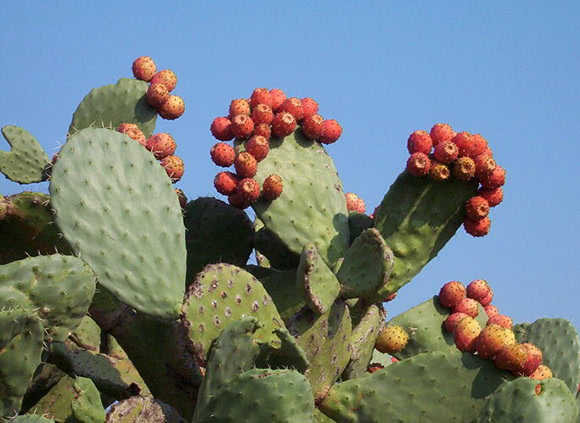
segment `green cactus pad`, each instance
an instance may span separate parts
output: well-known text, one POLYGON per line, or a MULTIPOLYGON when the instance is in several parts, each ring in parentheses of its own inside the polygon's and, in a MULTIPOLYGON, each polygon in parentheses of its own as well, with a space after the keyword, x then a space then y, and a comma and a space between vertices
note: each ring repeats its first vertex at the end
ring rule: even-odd
POLYGON ((6 288, 0 288, 0 417, 13 416, 19 412, 27 387, 32 380, 36 369, 41 362, 41 356, 43 345, 43 326, 33 310, 27 306, 27 298, 18 291, 9 292, 6 288))
POLYGON ((101 403, 100 394, 91 379, 79 377, 75 378, 65 376, 29 411, 34 414, 40 414, 49 417, 58 421, 72 421, 80 423, 102 423, 105 418, 105 411, 101 403))
POLYGON ((87 312, 95 292, 96 282, 95 276, 89 267, 78 258, 73 256, 50 255, 33 257, 13 262, 0 267, 0 286, 20 291, 26 295, 31 306, 37 309, 38 316, 42 319, 46 332, 45 337, 46 341, 62 341, 68 337, 71 331, 77 327, 87 312))
POLYGON ((45 169, 50 163, 48 156, 36 139, 30 133, 24 129, 16 126, 9 125, 2 127, 1 131, 11 148, 10 152, 4 151, 0 151, 0 172, 4 174, 8 179, 21 184, 28 184, 45 180, 45 169))
POLYGON ((294 252, 289 250, 279 237, 272 231, 264 227, 255 233, 254 246, 257 252, 261 254, 267 261, 268 265, 280 270, 294 269, 297 267, 300 260, 300 256, 294 252))
POLYGON ((543 352, 543 363, 551 369, 554 376, 564 381, 572 393, 576 393, 580 384, 580 345, 578 333, 573 324, 565 319, 557 318, 541 318, 532 323, 520 328, 524 330, 519 337, 518 342, 523 343, 527 342, 535 344, 543 352))
POLYGON ((502 385, 487 401, 476 423, 511 423, 515 422, 536 423, 576 423, 578 412, 574 397, 567 388, 564 382, 555 378, 540 381, 522 377, 502 385))
POLYGON ((393 253, 386 244, 378 230, 371 228, 361 233, 346 252, 344 259, 336 275, 341 284, 341 296, 344 298, 369 298, 374 296, 386 286, 393 267, 393 253))
POLYGON ((205 376, 199 394, 194 415, 194 420, 203 414, 204 409, 220 388, 225 385, 236 376, 250 369, 253 365, 260 352, 259 345, 254 341, 253 336, 260 326, 259 321, 252 317, 244 317, 227 326, 213 344, 211 348, 205 376))
MULTIPOLYGON (((422 353, 436 351, 456 351, 457 349, 454 343, 454 336, 443 329, 443 323, 450 313, 450 310, 440 305, 437 295, 422 303, 392 318, 388 323, 389 326, 403 326, 409 335, 409 341, 403 350, 395 354, 397 358, 402 359, 407 358, 422 353)), ((483 308, 479 305, 479 313, 476 319, 483 330, 486 324, 487 316, 483 308)))
POLYGON ((6 423, 54 423, 56 422, 52 419, 37 415, 20 415, 22 416, 17 416, 8 420, 6 423))
POLYGON ((335 275, 319 254, 313 242, 307 242, 303 248, 298 269, 296 276, 296 282, 298 289, 303 291, 306 302, 312 311, 318 314, 323 314, 327 312, 334 303, 340 292, 341 287, 335 275))
POLYGON ((311 423, 313 418, 314 406, 311 389, 303 375, 293 370, 251 369, 236 377, 220 389, 207 405, 202 415, 192 421, 196 423, 237 423, 242 420, 246 423, 311 423))
POLYGON ((343 256, 349 242, 348 221, 345 198, 341 183, 331 158, 320 144, 305 138, 301 131, 297 130, 293 134, 282 139, 274 137, 270 139, 270 149, 267 157, 261 161, 256 178, 261 185, 269 174, 278 174, 283 180, 284 189, 280 197, 271 202, 260 200, 252 206, 266 227, 277 235, 291 252, 301 254, 303 246, 309 241, 314 241, 318 250, 325 261, 331 266, 343 256))
POLYGON ((374 347, 383 318, 382 314, 378 306, 373 304, 369 306, 366 312, 358 324, 353 328, 350 340, 350 345, 352 349, 351 359, 342 375, 343 379, 353 379, 364 375, 367 371, 367 369, 373 355, 374 347))
POLYGON ((248 272, 236 266, 227 264, 207 265, 203 271, 198 274, 194 283, 190 285, 186 293, 182 309, 182 322, 188 334, 188 338, 193 352, 200 365, 205 365, 211 344, 230 323, 246 316, 254 317, 264 326, 255 333, 256 341, 265 343, 281 344, 273 331, 283 327, 283 322, 271 298, 258 280, 248 272))
POLYGON ((404 170, 389 189, 377 211, 374 225, 379 231, 395 255, 394 268, 387 287, 378 294, 383 298, 396 291, 411 280, 431 259, 435 257, 462 224, 464 217, 464 203, 476 193, 477 183, 453 180, 441 183, 425 177, 421 178, 410 175, 404 170))
POLYGON ((350 239, 350 243, 349 245, 353 243, 356 238, 365 230, 373 227, 374 221, 371 217, 363 213, 353 212, 349 212, 348 219, 350 239))
POLYGON ((54 216, 49 203, 50 197, 44 193, 32 192, 23 192, 0 199, 0 207, 6 211, 0 217, 0 264, 4 264, 31 256, 42 254, 52 254, 57 253, 70 254, 70 247, 54 223, 54 216))
POLYGON ((154 130, 158 111, 149 105, 146 99, 146 94, 149 86, 148 82, 140 81, 135 79, 121 78, 117 83, 93 89, 84 98, 73 115, 73 119, 69 128, 69 135, 83 129, 93 127, 101 128, 103 127, 115 129, 120 123, 136 123, 147 137, 151 137, 154 130))
POLYGON ((186 280, 188 285, 193 282, 195 275, 207 265, 221 262, 242 266, 246 264, 253 248, 254 231, 252 223, 244 211, 230 206, 222 201, 209 197, 202 197, 188 203, 185 209, 186 244, 187 250, 187 273, 186 280))
POLYGON ((507 372, 496 369, 493 362, 482 360, 470 354, 437 351, 418 355, 393 364, 363 378, 351 380, 334 385, 319 407, 321 411, 338 422, 387 422, 414 423, 422 421, 451 423, 456 422, 467 423, 473 421, 479 414, 485 403, 485 399, 497 389, 508 376, 507 372))
POLYGON ((60 157, 53 169, 50 188, 57 223, 72 247, 93 269, 100 283, 123 302, 144 313, 164 318, 178 317, 184 291, 186 264, 185 233, 182 212, 170 180, 164 170, 150 152, 123 134, 105 129, 84 129, 71 137, 62 149, 60 157))
POLYGON ((267 292, 272 298, 281 317, 285 321, 295 315, 301 309, 306 306, 305 299, 301 292, 296 286, 296 269, 282 271, 250 265, 246 269, 260 280, 267 292))
POLYGON ((168 404, 156 399, 139 396, 135 396, 119 402, 111 407, 106 417, 105 423, 149 423, 153 422, 158 423, 187 423, 187 421, 181 417, 175 409, 168 404))
POLYGON ((268 344, 260 344, 262 349, 261 354, 256 361, 256 367, 280 368, 293 369, 303 373, 307 370, 310 364, 305 352, 300 346, 295 338, 284 328, 273 331, 280 340, 281 344, 279 348, 273 348, 268 344))
POLYGON ((348 342, 351 337, 352 327, 349 309, 343 301, 337 300, 329 311, 322 315, 318 315, 309 309, 303 309, 287 322, 287 326, 290 333, 297 338, 297 342, 305 352, 310 365, 305 374, 311 385, 313 391, 317 397, 323 395, 341 375, 349 361, 351 356, 351 349, 348 342))

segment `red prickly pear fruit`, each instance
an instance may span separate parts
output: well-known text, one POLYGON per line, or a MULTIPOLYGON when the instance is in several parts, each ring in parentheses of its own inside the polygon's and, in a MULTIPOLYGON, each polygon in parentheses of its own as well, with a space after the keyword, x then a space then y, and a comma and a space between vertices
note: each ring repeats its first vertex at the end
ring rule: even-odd
POLYGON ((407 160, 406 169, 410 174, 419 177, 428 174, 431 166, 431 162, 429 158, 425 153, 417 152, 410 155, 409 159, 407 160))
POLYGON ((466 297, 461 300, 456 306, 452 308, 452 313, 462 312, 470 316, 476 318, 479 313, 479 303, 471 298, 466 297))
POLYGON ((480 180, 482 187, 486 189, 492 189, 500 187, 505 184, 506 173, 505 169, 498 165, 497 165, 493 171, 480 180))
POLYGON ((135 78, 141 80, 148 82, 152 79, 156 72, 156 66, 152 58, 148 56, 139 56, 132 64, 132 72, 135 78))
POLYGON ((481 305, 485 308, 485 307, 490 305, 490 304, 493 299, 493 291, 490 291, 486 296, 478 300, 481 305))
POLYGON ((464 318, 469 317, 471 317, 466 314, 461 312, 456 312, 458 313, 453 313, 448 316, 445 320, 443 324, 444 328, 447 332, 451 333, 455 332, 456 329, 458 325, 464 318))
POLYGON ((436 161, 432 161, 431 166, 429 172, 429 177, 434 180, 441 182, 449 179, 451 174, 449 168, 444 164, 436 161))
POLYGON ((295 117, 296 121, 301 121, 304 117, 304 109, 301 100, 295 97, 290 97, 285 100, 280 107, 279 111, 287 112, 291 114, 295 117))
POLYGON ((311 98, 306 98, 300 99, 303 107, 303 119, 305 119, 310 116, 317 114, 319 109, 319 106, 317 102, 311 98))
POLYGON ((174 120, 182 116, 185 110, 185 105, 183 100, 181 97, 174 95, 170 95, 168 99, 164 103, 158 110, 159 115, 164 119, 169 120, 174 120))
POLYGON ((500 204, 503 200, 503 191, 501 187, 499 187, 494 189, 490 189, 480 188, 477 193, 477 195, 482 197, 487 200, 490 207, 494 207, 500 204))
POLYGON ((160 160, 168 156, 172 155, 175 151, 177 146, 175 140, 170 134, 166 133, 160 133, 152 135, 148 140, 147 138, 146 148, 153 153, 156 159, 160 160))
POLYGON ((271 102, 271 107, 274 113, 278 112, 280 107, 284 102, 287 98, 285 94, 282 90, 278 89, 272 89, 269 91, 271 102))
POLYGON ((516 344, 506 346, 496 353, 494 359, 494 363, 497 368, 510 371, 515 371, 523 366, 527 358, 527 349, 521 344, 516 344))
POLYGON ((549 379, 553 377, 553 373, 549 367, 543 364, 540 364, 535 371, 531 374, 528 376, 532 379, 541 380, 549 379))
POLYGON ((467 352, 474 353, 476 346, 476 340, 482 330, 478 322, 472 317, 468 316, 460 321, 455 330, 454 335, 454 342, 457 348, 462 351, 467 352))
POLYGON ((174 155, 169 155, 161 160, 161 165, 165 170, 168 175, 171 179, 173 183, 174 183, 180 180, 184 173, 184 164, 183 160, 179 157, 174 155))
POLYGON ((458 305, 466 296, 466 288, 461 282, 457 281, 451 281, 444 284, 440 290, 438 297, 439 302, 443 307, 452 308, 458 305))
POLYGON ((279 197, 283 190, 283 182, 281 176, 275 174, 270 175, 264 180, 262 188, 262 194, 264 198, 268 201, 272 201, 279 197))
POLYGON ((351 211, 361 213, 365 213, 366 209, 365 203, 364 202, 357 194, 349 192, 350 193, 345 193, 346 205, 349 212, 351 211))
POLYGON ((322 134, 324 129, 322 123, 323 125, 324 120, 321 115, 315 114, 304 118, 302 125, 302 130, 304 134, 307 138, 315 140, 319 139, 322 134))
POLYGON ((481 300, 487 297, 493 291, 489 285, 485 280, 481 279, 477 279, 472 281, 467 285, 466 292, 467 297, 475 300, 481 303, 481 300))
POLYGON ((210 150, 210 156, 213 162, 218 166, 223 167, 227 167, 231 166, 234 162, 235 158, 235 151, 233 147, 228 144, 224 142, 217 142, 210 150))
POLYGON ((397 297, 397 293, 395 293, 397 292, 393 293, 386 297, 383 301, 384 302, 388 302, 392 301, 397 297))
POLYGON ((488 202, 482 197, 478 196, 474 196, 469 199, 466 203, 465 211, 468 219, 475 220, 479 220, 485 218, 489 213, 490 208, 488 202))
POLYGON ((169 92, 173 91, 177 84, 177 77, 173 70, 165 69, 158 72, 152 77, 151 82, 153 84, 160 83, 164 84, 167 88, 169 92))
POLYGON ((393 354, 402 351, 405 347, 409 339, 409 336, 406 331, 402 326, 387 326, 382 328, 376 340, 375 347, 377 350, 383 353, 393 354))
POLYGON ((494 159, 491 155, 485 153, 477 156, 474 159, 476 167, 476 176, 479 180, 483 179, 492 172, 494 171, 497 165, 494 159))
POLYGON ((444 141, 439 143, 438 143, 434 150, 434 155, 435 159, 444 164, 449 164, 457 159, 459 151, 456 145, 451 141, 444 141))
POLYGON ((423 130, 417 130, 412 133, 408 138, 407 143, 407 147, 410 154, 418 152, 425 154, 429 154, 433 146, 432 140, 430 134, 423 130))
POLYGON ((474 160, 468 157, 459 157, 454 164, 452 172, 455 178, 459 180, 465 180, 463 181, 469 180, 473 178, 475 174, 475 164, 474 160))
POLYGON ((235 192, 239 182, 239 178, 234 173, 225 171, 226 172, 220 172, 215 176, 214 181, 214 186, 218 192, 224 195, 231 195, 235 192))
POLYGON ((216 117, 213 121, 211 125, 210 130, 213 136, 217 139, 221 141, 228 141, 233 139, 234 137, 233 133, 231 129, 231 122, 229 118, 225 117, 216 117))
POLYGON ((502 349, 507 346, 516 344, 515 334, 510 330, 498 325, 493 324, 485 327, 481 332, 476 341, 476 350, 480 358, 485 359, 491 359, 502 349))
POLYGON ((324 120, 322 124, 322 133, 319 138, 319 142, 323 144, 331 144, 337 141, 340 137, 342 133, 342 128, 338 122, 332 118, 328 120, 324 120))
POLYGON ((246 140, 245 147, 246 151, 250 153, 258 162, 262 161, 267 155, 269 151, 269 144, 268 140, 264 137, 259 135, 253 135, 247 142, 246 140))
POLYGON ((240 180, 236 190, 236 194, 240 195, 248 204, 252 204, 259 198, 260 194, 260 187, 259 183, 255 180, 251 178, 245 178, 240 180))
POLYGON ((229 110, 229 114, 230 118, 232 118, 237 115, 245 115, 250 116, 251 112, 251 108, 249 102, 245 99, 235 99, 230 102, 229 110))
POLYGON ((257 135, 262 136, 268 140, 270 139, 271 135, 271 127, 269 124, 261 123, 254 126, 254 128, 253 135, 257 135))
POLYGON ((499 311, 499 309, 494 305, 490 305, 492 304, 483 307, 488 317, 488 319, 496 315, 500 314, 499 311))
POLYGON ((178 197, 179 203, 182 209, 183 209, 186 207, 188 199, 184 192, 181 189, 175 188, 175 191, 178 197))
POLYGON ((472 135, 472 156, 469 157, 475 158, 488 150, 488 143, 486 139, 482 136, 479 134, 476 134, 472 135))
POLYGON ((513 323, 512 319, 509 317, 505 315, 501 314, 497 314, 488 318, 486 325, 496 324, 508 329, 512 329, 513 323))
POLYGON ((242 152, 237 155, 234 161, 234 166, 236 170, 237 175, 242 178, 251 178, 256 175, 257 171, 257 160, 248 152, 242 152))
POLYGON ((250 98, 250 106, 253 108, 260 104, 265 104, 272 107, 272 100, 269 89, 264 88, 256 88, 253 92, 250 98))
POLYGON ((143 146, 146 146, 146 139, 144 134, 136 124, 132 123, 120 123, 115 130, 128 136, 132 139, 136 141, 143 146))
POLYGON ((291 114, 287 112, 279 111, 275 116, 272 122, 272 133, 277 137, 281 138, 289 135, 295 130, 297 125, 295 117, 291 114))
POLYGON ((459 156, 465 156, 472 157, 474 150, 474 145, 473 136, 468 132, 464 131, 455 135, 452 140, 457 146, 459 150, 459 156))
POLYGON ((372 373, 384 369, 384 367, 382 364, 376 363, 370 363, 367 368, 367 372, 372 373))
POLYGON ((484 218, 476 221, 475 220, 467 219, 464 220, 464 228, 467 233, 475 237, 481 237, 486 235, 490 232, 491 221, 489 217, 484 218))
POLYGON ((441 142, 446 141, 451 141, 455 134, 451 126, 447 124, 443 123, 437 123, 431 128, 430 133, 433 145, 435 146, 441 142))
POLYGON ((523 343, 522 346, 526 349, 527 355, 525 362, 521 366, 515 370, 516 373, 525 376, 529 376, 534 373, 538 367, 542 364, 543 356, 542 351, 538 347, 531 343, 523 343))
POLYGON ((246 199, 236 190, 237 191, 228 196, 228 203, 232 206, 240 209, 244 209, 250 206, 250 202, 249 204, 246 199))
POLYGON ((254 127, 254 123, 250 116, 244 115, 236 115, 230 120, 232 121, 231 128, 233 134, 236 138, 243 139, 247 138, 253 133, 254 127))
POLYGON ((274 118, 273 112, 270 106, 263 104, 259 104, 253 108, 251 113, 251 117, 255 125, 260 123, 271 124, 274 118))
POLYGON ((147 101, 152 107, 156 108, 160 108, 169 98, 170 94, 165 85, 160 83, 150 85, 147 91, 146 97, 147 101))

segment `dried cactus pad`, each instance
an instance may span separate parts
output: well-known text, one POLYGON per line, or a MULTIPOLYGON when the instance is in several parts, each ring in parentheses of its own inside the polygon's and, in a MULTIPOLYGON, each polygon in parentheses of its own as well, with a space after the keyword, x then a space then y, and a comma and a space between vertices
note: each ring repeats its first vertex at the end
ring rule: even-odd
POLYGON ((60 156, 53 169, 50 187, 52 205, 56 212, 56 221, 73 249, 93 269, 101 284, 123 302, 143 313, 164 318, 176 318, 179 314, 185 288, 186 255, 184 223, 180 205, 169 177, 151 153, 126 135, 111 130, 88 128, 74 134, 62 148, 60 156))
POLYGON ((259 342, 276 344, 280 347, 280 340, 273 332, 277 329, 283 328, 283 322, 270 296, 259 281, 254 276, 237 266, 222 263, 208 266, 198 274, 194 283, 190 285, 186 293, 182 309, 182 322, 187 332, 187 336, 196 358, 200 365, 204 365, 208 357, 209 349, 213 342, 230 323, 247 316, 256 318, 262 326, 255 334, 255 339, 259 342))
POLYGON ((45 179, 44 172, 45 168, 50 162, 46 153, 38 142, 29 132, 22 128, 11 125, 2 127, 2 134, 11 147, 11 152, 0 151, 0 171, 9 179, 17 183, 25 184, 43 181, 45 179))
POLYGON ((181 417, 175 409, 169 405, 159 400, 140 396, 135 396, 119 402, 111 407, 106 417, 105 423, 149 423, 153 422, 158 423, 186 423, 187 421, 181 417))
POLYGON ((154 132, 157 115, 156 110, 147 103, 146 94, 149 84, 135 79, 121 78, 115 85, 108 85, 93 89, 82 101, 75 112, 69 130, 69 135, 86 128, 93 127, 101 128, 103 127, 115 129, 120 123, 136 123, 147 137, 151 136, 154 132))

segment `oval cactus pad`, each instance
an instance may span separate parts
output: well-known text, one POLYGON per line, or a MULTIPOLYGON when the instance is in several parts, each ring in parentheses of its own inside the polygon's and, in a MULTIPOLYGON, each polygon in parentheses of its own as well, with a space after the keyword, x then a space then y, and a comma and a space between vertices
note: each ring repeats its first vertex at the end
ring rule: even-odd
POLYGON ((143 313, 164 318, 176 318, 179 314, 185 287, 186 253, 184 224, 180 206, 169 178, 152 154, 126 135, 111 130, 90 128, 78 132, 70 138, 61 150, 60 157, 53 169, 50 190, 57 223, 74 250, 93 269, 100 283, 125 303, 143 313))
POLYGON ((213 342, 230 323, 247 316, 256 318, 263 326, 256 331, 255 337, 258 342, 276 344, 280 347, 280 340, 273 332, 277 329, 283 328, 283 322, 270 296, 259 281, 254 276, 242 269, 233 265, 221 263, 207 266, 204 270, 198 274, 194 283, 188 288, 182 309, 182 321, 187 331, 187 335, 195 356, 200 365, 205 365, 210 347, 213 342))
POLYGON ((46 167, 50 162, 46 153, 38 142, 29 132, 22 128, 11 125, 2 127, 2 134, 11 147, 11 152, 0 151, 0 171, 9 179, 17 183, 25 184, 44 181, 45 177, 44 171, 46 167))

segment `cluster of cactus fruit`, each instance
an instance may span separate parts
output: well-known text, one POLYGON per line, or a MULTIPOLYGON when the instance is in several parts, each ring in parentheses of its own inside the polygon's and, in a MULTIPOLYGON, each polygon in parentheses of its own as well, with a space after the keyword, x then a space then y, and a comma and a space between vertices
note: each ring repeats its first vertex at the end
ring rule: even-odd
MULTIPOLYGON (((143 134, 141 141, 151 139, 160 110, 149 102, 157 71, 141 57, 133 68, 138 79, 121 79, 118 83, 94 89, 80 103, 68 129, 67 140, 53 165, 34 136, 18 126, 4 126, 1 131, 12 149, 0 152, 0 172, 19 184, 47 181, 49 194, 28 191, 0 198, 0 416, 11 422, 192 422, 196 423, 263 422, 312 423, 347 422, 579 422, 580 344, 575 326, 561 318, 544 318, 501 330, 508 318, 494 310, 491 291, 479 280, 465 287, 457 282, 444 285, 440 294, 386 321, 385 301, 394 301, 398 290, 409 282, 437 255, 465 221, 467 201, 476 195, 481 179, 418 177, 405 168, 393 183, 371 217, 365 214, 364 202, 352 193, 345 194, 333 162, 324 145, 337 136, 332 129, 313 136, 303 116, 302 125, 279 129, 298 118, 289 111, 268 129, 267 152, 251 177, 263 190, 249 205, 207 197, 187 201, 183 192, 176 196, 170 175, 157 163, 160 147, 144 148, 122 129, 133 123, 143 134), (275 199, 264 194, 265 181, 275 174, 284 185, 275 199), (498 356, 515 345, 521 348, 501 365, 498 356), (522 345, 534 345, 543 356, 530 356, 522 345), (242 208, 252 206, 256 216, 253 222, 242 208), (539 361, 546 367, 538 377, 539 361), (253 252, 256 264, 248 263, 253 252)), ((221 142, 234 140, 234 159, 247 149, 255 132, 229 134, 227 128, 268 110, 250 100, 249 114, 234 113, 234 118, 217 118, 210 130, 221 142)), ((233 109, 247 104, 233 101, 233 109)))

